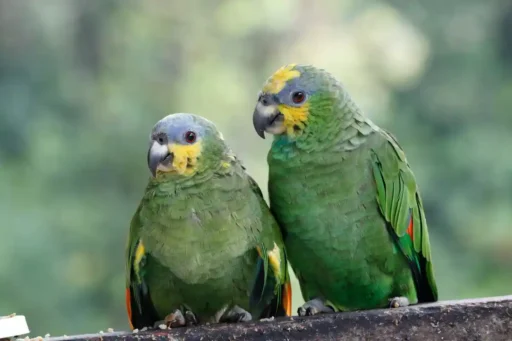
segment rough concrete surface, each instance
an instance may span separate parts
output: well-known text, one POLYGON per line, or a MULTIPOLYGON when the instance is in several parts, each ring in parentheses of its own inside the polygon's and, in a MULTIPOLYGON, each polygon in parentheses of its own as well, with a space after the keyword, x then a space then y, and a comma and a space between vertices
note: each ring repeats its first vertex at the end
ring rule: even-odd
POLYGON ((512 294, 511 296, 455 301, 447 301, 395 309, 385 309, 331 314, 309 317, 299 317, 281 318, 266 322, 255 322, 236 324, 221 324, 169 330, 157 330, 134 333, 126 332, 103 334, 92 334, 58 338, 52 338, 51 341, 84 341, 88 340, 113 341, 213 341, 246 340, 262 341, 301 340, 341 341, 348 340, 406 340, 410 341, 453 340, 466 340, 470 341, 485 340, 493 341, 512 340, 512 294))

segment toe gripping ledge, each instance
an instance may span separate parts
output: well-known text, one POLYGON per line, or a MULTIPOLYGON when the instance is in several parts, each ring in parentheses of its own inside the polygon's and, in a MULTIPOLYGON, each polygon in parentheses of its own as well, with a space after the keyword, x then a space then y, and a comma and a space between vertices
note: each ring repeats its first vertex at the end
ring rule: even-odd
POLYGON ((135 333, 127 332, 81 335, 77 336, 45 339, 55 341, 185 341, 204 341, 249 340, 261 341, 266 340, 326 340, 407 340, 411 341, 456 340, 490 340, 495 341, 512 340, 512 296, 508 296, 454 301, 444 301, 431 304, 417 305, 403 308, 327 314, 309 317, 301 317, 279 318, 271 321, 199 326, 169 330, 148 331, 135 333))

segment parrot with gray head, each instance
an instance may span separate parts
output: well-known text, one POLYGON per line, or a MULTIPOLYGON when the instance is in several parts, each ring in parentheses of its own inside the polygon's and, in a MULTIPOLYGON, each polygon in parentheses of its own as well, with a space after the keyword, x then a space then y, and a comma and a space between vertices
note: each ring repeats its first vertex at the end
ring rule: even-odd
POLYGON ((437 300, 438 294, 434 276, 428 230, 419 190, 415 178, 403 151, 394 137, 365 117, 343 86, 328 72, 313 66, 289 64, 281 68, 268 79, 259 96, 253 116, 253 124, 256 131, 263 139, 265 132, 275 135, 268 155, 270 208, 282 229, 289 261, 299 281, 305 304, 297 312, 301 315, 400 306, 437 300))
POLYGON ((287 261, 280 230, 265 202, 260 189, 228 147, 213 123, 197 115, 178 113, 169 115, 158 122, 151 132, 147 163, 152 175, 131 222, 126 253, 126 305, 132 329, 164 324, 174 327, 212 322, 237 322, 266 317, 291 315, 291 289, 287 268, 287 261))

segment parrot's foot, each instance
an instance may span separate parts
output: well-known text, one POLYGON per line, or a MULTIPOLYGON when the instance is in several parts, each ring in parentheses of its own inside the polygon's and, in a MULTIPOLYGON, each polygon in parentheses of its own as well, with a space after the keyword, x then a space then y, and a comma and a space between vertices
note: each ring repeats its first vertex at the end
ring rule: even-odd
POLYGON ((164 318, 164 324, 169 328, 174 328, 179 327, 186 326, 186 320, 181 310, 177 309, 174 312, 168 315, 164 318))
POLYGON ((188 310, 186 310, 185 313, 185 317, 186 325, 189 326, 197 325, 198 323, 198 321, 195 315, 192 311, 188 310))
POLYGON ((394 297, 390 299, 389 300, 389 307, 392 308, 396 308, 409 306, 409 300, 405 297, 394 297))
POLYGON ((250 313, 243 309, 237 306, 234 306, 233 308, 224 313, 222 317, 220 318, 219 322, 224 323, 230 323, 247 322, 252 320, 252 316, 250 313))
POLYGON ((164 320, 161 320, 154 323, 154 329, 161 329, 172 328, 197 325, 198 321, 195 315, 192 311, 188 310, 184 310, 185 314, 184 315, 180 309, 176 309, 174 312, 166 316, 164 320))
POLYGON ((316 298, 307 302, 300 307, 299 307, 298 311, 298 315, 301 316, 311 316, 316 315, 322 313, 333 313, 334 309, 333 308, 326 305, 324 303, 321 299, 316 298))

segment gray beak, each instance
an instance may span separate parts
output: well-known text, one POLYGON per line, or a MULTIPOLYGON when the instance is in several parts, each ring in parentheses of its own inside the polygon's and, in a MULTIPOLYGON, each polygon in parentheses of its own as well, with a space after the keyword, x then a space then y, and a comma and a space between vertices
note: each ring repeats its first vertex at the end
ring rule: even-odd
POLYGON ((265 131, 273 125, 280 113, 277 107, 278 101, 276 97, 268 94, 265 94, 260 96, 259 100, 253 113, 253 125, 256 132, 261 138, 265 139, 265 131))
POLYGON ((253 115, 253 125, 256 132, 261 138, 265 139, 265 135, 264 133, 267 126, 268 121, 267 117, 263 116, 258 109, 258 107, 255 108, 253 115))
POLYGON ((153 142, 148 151, 147 158, 148 167, 153 177, 156 177, 156 173, 159 165, 168 165, 172 164, 173 159, 174 155, 170 153, 167 145, 160 145, 157 141, 153 141, 153 142))

